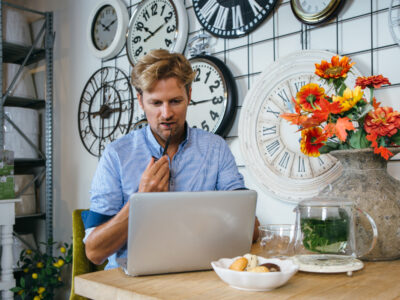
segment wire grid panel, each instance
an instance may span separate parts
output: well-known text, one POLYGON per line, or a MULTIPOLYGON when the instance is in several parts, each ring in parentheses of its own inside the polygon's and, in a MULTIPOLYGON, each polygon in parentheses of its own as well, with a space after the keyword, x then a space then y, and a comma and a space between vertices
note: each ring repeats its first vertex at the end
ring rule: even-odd
MULTIPOLYGON (((306 25, 297 20, 292 13, 289 0, 284 0, 277 4, 272 14, 253 32, 243 37, 235 39, 211 38, 209 52, 214 56, 224 61, 233 74, 238 88, 238 101, 236 118, 227 139, 235 139, 238 134, 237 126, 241 107, 246 94, 262 71, 268 67, 272 62, 293 52, 305 49, 315 49, 326 50, 343 55, 350 56, 362 74, 366 76, 374 74, 382 74, 390 79, 392 85, 377 91, 376 95, 379 101, 400 110, 400 105, 397 100, 397 95, 400 90, 400 62, 399 58, 400 50, 398 45, 392 38, 388 24, 388 17, 390 0, 374 0, 352 1, 348 0, 336 18, 326 23, 315 26, 306 25)), ((129 77, 133 68, 128 61, 125 48, 121 52, 116 58, 106 61, 102 61, 102 66, 115 66, 125 71, 129 77)), ((201 32, 202 28, 196 18, 191 0, 184 0, 189 18, 189 35, 188 40, 201 32)), ((130 16, 141 0, 126 0, 130 16)), ((189 57, 187 47, 184 54, 189 57)))

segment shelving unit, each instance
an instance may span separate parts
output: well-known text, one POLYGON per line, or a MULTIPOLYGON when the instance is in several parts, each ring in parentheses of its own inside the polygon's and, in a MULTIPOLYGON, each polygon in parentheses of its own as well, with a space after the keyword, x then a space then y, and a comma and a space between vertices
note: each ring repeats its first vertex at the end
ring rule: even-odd
MULTIPOLYGON (((19 69, 11 83, 7 88, 6 92, 2 94, 0 106, 0 126, 4 129, 4 123, 6 119, 14 128, 18 132, 30 143, 29 139, 23 133, 4 113, 4 106, 20 107, 41 110, 44 121, 44 126, 41 133, 44 137, 44 143, 41 150, 35 149, 39 154, 40 158, 34 159, 15 159, 15 174, 35 174, 35 179, 27 185, 33 184, 37 187, 43 189, 45 197, 45 211, 25 216, 17 216, 15 219, 14 234, 32 231, 32 222, 38 222, 38 220, 44 220, 45 224, 45 238, 47 240, 53 237, 53 45, 54 41, 53 22, 53 13, 37 11, 3 1, 0 1, 0 87, 3 87, 3 63, 12 63, 20 65, 19 69), (44 18, 44 24, 31 46, 21 45, 3 41, 3 10, 5 5, 27 12, 37 15, 44 18), (23 68, 39 61, 44 61, 46 70, 45 87, 45 99, 32 99, 19 97, 15 97, 10 95, 19 76, 22 72, 23 68), (44 48, 37 46, 42 37, 44 40, 44 48)), ((4 149, 4 132, 0 129, 0 149, 4 149)), ((50 255, 53 250, 49 246, 46 250, 50 255)))

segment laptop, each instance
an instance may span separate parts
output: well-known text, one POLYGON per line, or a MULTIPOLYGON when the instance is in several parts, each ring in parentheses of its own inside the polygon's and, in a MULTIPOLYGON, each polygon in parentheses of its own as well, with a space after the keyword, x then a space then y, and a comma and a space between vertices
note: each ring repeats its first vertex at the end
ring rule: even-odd
POLYGON ((212 269, 210 262, 225 257, 230 258, 248 253, 251 247, 255 216, 257 193, 252 190, 237 190, 231 191, 177 192, 151 193, 135 193, 130 198, 127 262, 125 266, 125 272, 131 276, 192 271, 212 269))

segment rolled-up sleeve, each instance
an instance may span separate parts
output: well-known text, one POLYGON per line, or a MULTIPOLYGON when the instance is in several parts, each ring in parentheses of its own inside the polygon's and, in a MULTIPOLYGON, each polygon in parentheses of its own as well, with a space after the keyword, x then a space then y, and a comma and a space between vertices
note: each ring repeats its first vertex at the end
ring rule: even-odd
POLYGON ((119 157, 112 147, 107 147, 104 152, 100 160, 93 179, 90 191, 91 199, 90 211, 92 211, 103 215, 112 216, 119 212, 123 205, 123 195, 121 181, 121 171, 119 157))

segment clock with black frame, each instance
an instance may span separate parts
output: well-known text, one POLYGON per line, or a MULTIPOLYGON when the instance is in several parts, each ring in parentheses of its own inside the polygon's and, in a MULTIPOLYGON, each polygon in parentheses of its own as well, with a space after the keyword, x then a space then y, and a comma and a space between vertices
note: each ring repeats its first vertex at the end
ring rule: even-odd
POLYGON ((193 44, 196 40, 200 42, 195 47, 191 46, 190 50, 194 56, 189 59, 193 69, 196 73, 195 77, 192 83, 192 92, 187 114, 187 121, 189 126, 202 129, 219 135, 225 137, 229 131, 235 118, 237 103, 237 90, 235 81, 233 76, 226 64, 216 57, 207 54, 203 49, 208 46, 208 40, 210 36, 206 34, 200 34, 188 43, 193 44))
POLYGON ((78 125, 81 141, 88 152, 93 155, 99 157, 105 148, 106 144, 113 141, 129 132, 132 122, 133 110, 133 92, 127 76, 122 70, 114 67, 104 67, 95 72, 89 79, 84 88, 80 99, 78 115, 78 125))
POLYGON ((205 30, 215 36, 225 38, 237 38, 246 35, 258 27, 268 16, 273 10, 278 0, 193 0, 193 5, 195 14, 199 22, 205 30))

